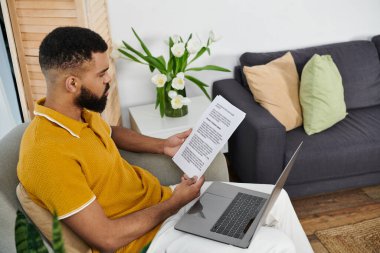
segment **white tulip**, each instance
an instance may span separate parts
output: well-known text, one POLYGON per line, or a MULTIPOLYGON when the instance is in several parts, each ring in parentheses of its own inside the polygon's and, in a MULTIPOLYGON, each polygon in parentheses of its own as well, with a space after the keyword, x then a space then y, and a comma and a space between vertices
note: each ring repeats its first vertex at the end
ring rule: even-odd
POLYGON ((167 80, 167 79, 166 75, 161 74, 157 74, 155 75, 151 78, 151 81, 159 88, 163 87, 165 84, 167 80))
POLYGON ((168 93, 168 95, 172 100, 176 95, 177 97, 177 92, 172 90, 171 89, 168 93))
POLYGON ((185 44, 183 43, 177 43, 172 46, 171 51, 175 57, 180 57, 184 54, 185 50, 185 44))
POLYGON ((176 95, 172 98, 171 102, 172 108, 175 109, 179 109, 183 107, 183 105, 186 105, 190 104, 191 100, 189 98, 185 97, 184 97, 181 95, 176 95))
POLYGON ((182 102, 183 97, 182 95, 178 95, 176 96, 171 100, 171 104, 173 109, 179 109, 183 107, 183 103, 182 102))
POLYGON ((175 34, 171 37, 175 45, 176 44, 180 42, 180 36, 177 34, 175 34))
POLYGON ((211 42, 215 42, 221 39, 223 37, 219 35, 215 35, 215 33, 211 30, 209 34, 209 39, 210 37, 211 42))
POLYGON ((185 86, 185 80, 183 78, 175 77, 172 81, 172 87, 178 90, 183 90, 185 86))
POLYGON ((177 73, 176 77, 183 79, 185 78, 184 73, 182 72, 178 72, 180 73, 177 73))
POLYGON ((201 42, 200 40, 195 38, 191 38, 187 43, 187 47, 186 47, 188 51, 190 54, 194 54, 198 52, 201 48, 201 42))
POLYGON ((191 101, 188 97, 183 97, 182 101, 183 105, 189 105, 191 101))

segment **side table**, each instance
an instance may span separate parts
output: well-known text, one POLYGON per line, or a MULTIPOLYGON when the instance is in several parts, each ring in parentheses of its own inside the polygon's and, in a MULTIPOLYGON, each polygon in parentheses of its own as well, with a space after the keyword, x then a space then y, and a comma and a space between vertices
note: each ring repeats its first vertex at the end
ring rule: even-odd
MULTIPOLYGON (((188 114, 182 117, 177 118, 173 118, 167 117, 161 118, 159 111, 155 109, 155 104, 151 104, 132 107, 129 108, 130 119, 131 125, 131 129, 144 135, 145 135, 157 138, 166 138, 173 135, 184 131, 194 126, 200 118, 203 113, 207 108, 211 102, 206 97, 202 95, 203 96, 191 97, 191 102, 188 107, 188 114)), ((227 152, 227 144, 221 149, 223 153, 227 152)))

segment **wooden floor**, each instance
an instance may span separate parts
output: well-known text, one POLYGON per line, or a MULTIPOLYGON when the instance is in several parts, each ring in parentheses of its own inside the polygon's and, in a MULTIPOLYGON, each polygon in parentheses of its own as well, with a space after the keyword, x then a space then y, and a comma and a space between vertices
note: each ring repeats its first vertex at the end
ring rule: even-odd
POLYGON ((375 218, 380 216, 380 185, 375 186, 343 191, 298 199, 291 199, 297 214, 306 233, 315 252, 316 253, 330 253, 318 239, 315 233, 316 231, 355 223, 375 218))

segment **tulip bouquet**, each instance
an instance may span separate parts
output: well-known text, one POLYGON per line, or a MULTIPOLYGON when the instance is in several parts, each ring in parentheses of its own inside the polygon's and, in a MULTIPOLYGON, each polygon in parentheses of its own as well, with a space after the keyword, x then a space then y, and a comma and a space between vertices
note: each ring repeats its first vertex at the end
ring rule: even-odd
POLYGON ((160 108, 160 114, 162 118, 165 115, 169 117, 180 117, 186 115, 188 111, 187 106, 190 102, 190 99, 186 97, 186 84, 188 80, 198 86, 209 99, 211 99, 206 89, 209 86, 187 72, 208 70, 217 71, 230 72, 230 70, 214 65, 208 65, 200 67, 189 67, 192 63, 206 52, 210 55, 210 46, 218 39, 212 31, 210 33, 206 43, 203 45, 200 39, 192 34, 185 40, 181 37, 177 35, 171 36, 168 41, 169 51, 169 59, 166 61, 162 55, 157 57, 153 56, 150 51, 132 27, 133 33, 140 44, 143 52, 137 50, 124 41, 122 46, 118 48, 119 52, 128 59, 138 63, 147 65, 152 73, 156 70, 156 74, 152 76, 151 80, 156 87, 157 93, 156 102, 155 106, 160 108))

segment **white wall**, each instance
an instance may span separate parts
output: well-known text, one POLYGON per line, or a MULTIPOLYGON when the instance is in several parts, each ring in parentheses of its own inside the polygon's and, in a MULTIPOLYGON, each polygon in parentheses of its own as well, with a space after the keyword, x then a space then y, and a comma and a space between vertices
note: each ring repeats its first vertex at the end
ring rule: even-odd
MULTIPOLYGON (((238 64, 238 58, 243 52, 250 51, 263 52, 297 48, 358 39, 368 39, 374 35, 380 34, 380 0, 320 0, 316 1, 296 0, 196 0, 187 1, 183 0, 125 0, 121 1, 109 0, 109 11, 111 31, 114 42, 124 40, 136 47, 139 47, 130 28, 134 27, 155 56, 164 55, 167 59, 168 51, 164 42, 171 34, 178 34, 186 38, 190 33, 197 33, 201 39, 206 40, 211 29, 224 37, 213 45, 211 57, 205 55, 196 62, 193 66, 200 66, 208 64, 220 65, 231 69, 238 64)), ((117 60, 117 75, 122 109, 123 125, 129 126, 128 107, 136 105, 151 103, 155 102, 155 89, 150 80, 151 74, 147 66, 121 60, 117 60)), ((193 75, 211 86, 213 81, 232 77, 232 73, 206 72, 200 72, 193 75)), ((187 88, 189 96, 200 95, 201 91, 191 83, 187 88)))

